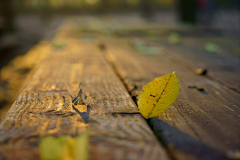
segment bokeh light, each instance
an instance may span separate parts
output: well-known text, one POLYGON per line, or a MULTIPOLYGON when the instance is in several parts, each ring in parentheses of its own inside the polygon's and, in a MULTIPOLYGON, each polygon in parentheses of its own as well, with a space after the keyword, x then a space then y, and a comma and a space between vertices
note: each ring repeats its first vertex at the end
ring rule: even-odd
POLYGON ((94 5, 98 3, 100 1, 98 0, 84 0, 89 4, 94 5))

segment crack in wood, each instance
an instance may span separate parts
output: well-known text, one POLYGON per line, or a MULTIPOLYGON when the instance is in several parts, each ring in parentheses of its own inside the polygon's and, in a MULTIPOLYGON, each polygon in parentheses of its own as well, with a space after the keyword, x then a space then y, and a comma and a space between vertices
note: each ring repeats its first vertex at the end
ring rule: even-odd
MULTIPOLYGON (((104 54, 102 51, 103 56, 104 56, 106 61, 112 66, 113 70, 117 76, 118 76, 125 88, 128 92, 132 99, 135 103, 136 107, 137 105, 137 98, 138 94, 133 96, 132 93, 134 93, 134 91, 138 91, 138 87, 134 84, 134 88, 130 91, 128 88, 128 86, 126 82, 125 84, 124 77, 122 77, 120 73, 117 68, 118 67, 114 64, 114 60, 111 57, 107 50, 104 50, 104 54)), ((164 145, 162 141, 161 142, 151 126, 149 122, 145 119, 144 119, 147 123, 149 127, 153 132, 155 137, 159 140, 159 144, 160 144, 165 147, 164 148, 166 151, 168 155, 172 160, 176 160, 175 154, 174 156, 169 149, 169 148, 164 145)), ((112 113, 113 115, 116 114, 128 114, 130 113, 121 112, 117 113, 112 113)), ((133 115, 140 114, 140 112, 138 113, 131 113, 133 115)), ((140 81, 142 81, 141 79, 140 81)), ((142 118, 142 115, 141 116, 142 118)))

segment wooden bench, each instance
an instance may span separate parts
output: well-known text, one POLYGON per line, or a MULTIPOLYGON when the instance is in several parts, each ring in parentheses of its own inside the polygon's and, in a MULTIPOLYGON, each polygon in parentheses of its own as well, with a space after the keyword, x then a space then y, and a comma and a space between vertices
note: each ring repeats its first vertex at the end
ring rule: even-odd
MULTIPOLYGON (((161 159, 165 160, 172 159, 188 160, 195 159, 205 159, 210 160, 217 159, 240 158, 240 118, 239 83, 231 83, 232 77, 239 81, 239 75, 224 76, 220 69, 212 73, 210 68, 210 75, 204 76, 195 74, 193 70, 202 66, 195 66, 199 60, 206 65, 212 61, 203 62, 205 52, 199 50, 186 47, 182 44, 175 47, 170 47, 163 41, 156 43, 165 50, 157 55, 145 55, 131 48, 128 40, 123 38, 119 39, 106 37, 99 35, 90 41, 84 41, 80 37, 78 32, 68 24, 67 28, 58 30, 53 40, 64 45, 59 48, 53 46, 45 51, 46 57, 36 68, 11 108, 0 124, 0 159, 39 159, 39 143, 42 138, 51 135, 57 137, 64 135, 75 137, 85 132, 86 128, 90 128, 90 159, 161 159), (135 103, 136 97, 143 86, 157 77, 173 72, 175 70, 181 82, 181 92, 176 102, 158 117, 146 120, 141 116, 135 103), (72 108, 72 99, 79 91, 79 81, 88 98, 89 104, 85 110, 77 112, 72 108), (197 50, 197 59, 193 56, 189 62, 183 57, 197 50), (199 90, 195 88, 200 87, 204 90, 199 90), (186 54, 175 56, 183 52, 186 54)), ((237 60, 230 56, 225 56, 237 64, 237 60)), ((240 72, 238 68, 234 68, 236 73, 240 72)), ((236 74, 234 73, 227 72, 227 74, 236 74)), ((193 42, 200 43, 198 40, 193 42)))

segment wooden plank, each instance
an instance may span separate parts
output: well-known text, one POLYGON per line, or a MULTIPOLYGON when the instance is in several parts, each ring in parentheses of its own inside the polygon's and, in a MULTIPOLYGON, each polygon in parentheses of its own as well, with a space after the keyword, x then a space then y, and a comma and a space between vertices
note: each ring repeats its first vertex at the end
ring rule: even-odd
POLYGON ((16 57, 0 70, 0 91, 0 121, 1 121, 10 108, 21 91, 24 85, 28 79, 31 74, 31 73, 38 64, 48 53, 51 47, 51 43, 50 43, 46 41, 41 41, 41 42, 30 49, 25 55, 19 56, 16 57))
MULTIPOLYGON (((163 159, 168 159, 164 150, 159 145, 152 132, 140 115, 125 115, 119 114, 104 116, 89 116, 89 124, 86 124, 82 118, 70 107, 68 110, 61 110, 57 112, 48 113, 48 115, 39 116, 33 117, 28 116, 28 120, 33 121, 28 125, 22 125, 26 128, 13 128, 4 131, 9 135, 1 136, 1 140, 6 141, 1 143, 0 151, 1 159, 38 159, 38 155, 39 153, 37 145, 41 138, 50 135, 58 136, 65 135, 77 136, 83 133, 86 127, 90 127, 90 159, 159 159, 159 157, 163 159), (38 127, 34 126, 37 122, 38 119, 38 127), (48 118, 53 117, 55 118, 48 118)), ((25 117, 25 121, 29 122, 25 117)), ((29 113, 25 113, 25 116, 29 113)))
MULTIPOLYGON (((182 66, 175 62, 176 59, 166 52, 159 55, 145 55, 135 51, 124 41, 111 40, 107 41, 107 50, 105 53, 110 62, 114 65, 119 75, 121 76, 129 91, 133 96, 137 95, 139 90, 147 83, 157 77, 176 71, 176 73, 179 77, 181 82, 181 92, 176 102, 159 116, 160 122, 164 121, 178 131, 172 134, 173 137, 179 137, 178 132, 185 133, 192 139, 195 139, 199 142, 194 144, 205 144, 199 146, 201 150, 207 145, 206 151, 210 148, 217 150, 212 155, 216 156, 210 158, 225 159, 225 156, 221 155, 222 154, 228 155, 236 150, 240 151, 240 107, 239 94, 204 77, 195 74, 183 66, 182 66), (193 86, 204 88, 205 92, 201 92, 194 88, 190 88, 193 86)), ((184 148, 184 142, 179 145, 172 143, 172 141, 166 141, 171 143, 166 144, 173 153, 178 159, 192 159, 192 156, 196 158, 203 158, 196 154, 192 153, 188 150, 187 155, 194 155, 187 157, 184 148), (181 154, 175 154, 174 149, 181 151, 181 154)), ((160 137, 167 139, 167 136, 159 135, 160 137)), ((193 149, 198 146, 194 145, 193 149)))
POLYGON ((43 137, 51 135, 56 136, 67 135, 76 136, 82 134, 88 126, 90 130, 90 159, 169 159, 166 153, 143 118, 139 115, 138 110, 131 97, 122 83, 100 52, 98 48, 95 44, 87 43, 83 43, 75 39, 67 39, 61 42, 59 38, 57 43, 61 43, 63 46, 59 48, 52 48, 51 52, 34 71, 28 82, 3 120, 0 125, 0 151, 1 159, 39 159, 38 143, 43 137), (79 82, 82 82, 82 88, 88 96, 89 105, 85 111, 79 114, 72 108, 72 96, 77 95, 79 82))
POLYGON ((174 45, 169 44, 166 40, 162 40, 157 42, 157 45, 161 47, 169 52, 183 61, 183 63, 189 64, 194 67, 193 70, 200 68, 207 69, 208 73, 207 76, 211 79, 215 80, 238 92, 239 94, 240 90, 240 57, 236 55, 230 54, 231 50, 227 49, 228 48, 224 46, 220 47, 223 49, 218 53, 211 53, 207 52, 204 48, 205 43, 200 41, 193 38, 183 38, 180 44, 174 45))

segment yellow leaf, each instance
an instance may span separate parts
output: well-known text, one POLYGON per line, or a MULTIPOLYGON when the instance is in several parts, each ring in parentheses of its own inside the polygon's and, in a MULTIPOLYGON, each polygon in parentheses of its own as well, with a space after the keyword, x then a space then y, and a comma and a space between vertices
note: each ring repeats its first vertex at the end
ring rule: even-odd
POLYGON ((85 160, 89 159, 89 134, 87 130, 83 135, 80 136, 75 139, 75 142, 73 146, 74 150, 73 151, 73 156, 75 159, 76 160, 85 160))
POLYGON ((56 138, 51 136, 46 137, 42 139, 41 140, 39 145, 40 153, 40 158, 43 160, 85 160, 89 159, 89 133, 87 129, 84 134, 74 138, 70 136, 61 136, 56 138))
POLYGON ((70 160, 71 159, 69 153, 69 148, 67 144, 71 141, 72 137, 70 136, 62 136, 57 138, 50 136, 43 138, 40 142, 39 146, 40 150, 40 156, 42 160, 62 160, 66 159, 70 160))
POLYGON ((170 107, 170 106, 177 98, 180 91, 180 82, 175 72, 174 72, 164 76, 156 78, 151 82, 144 86, 138 98, 138 107, 140 111, 140 112, 146 119, 158 116, 160 113, 170 107))

